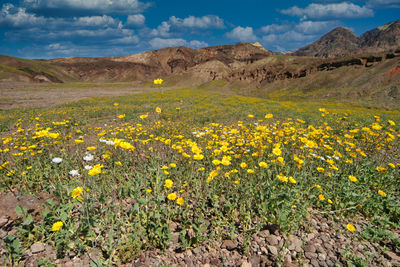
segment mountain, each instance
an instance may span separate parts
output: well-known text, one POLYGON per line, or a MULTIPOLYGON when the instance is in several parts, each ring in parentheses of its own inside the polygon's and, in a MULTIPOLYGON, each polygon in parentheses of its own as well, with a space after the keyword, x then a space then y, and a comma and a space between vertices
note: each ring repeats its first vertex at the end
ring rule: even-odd
POLYGON ((400 108, 400 50, 393 49, 399 45, 399 20, 370 31, 358 37, 346 28, 337 28, 325 35, 318 41, 293 53, 277 54, 267 50, 258 43, 239 43, 235 45, 225 45, 194 49, 183 47, 171 47, 132 55, 117 57, 83 58, 59 58, 48 60, 30 60, 0 55, 0 82, 71 83, 94 83, 125 82, 144 89, 151 85, 154 78, 162 78, 166 81, 162 86, 177 88, 181 87, 202 88, 212 90, 226 90, 240 94, 284 100, 310 99, 315 100, 360 101, 369 103, 374 106, 395 107, 400 108), (386 52, 375 52, 383 49, 386 52))
POLYGON ((400 20, 389 23, 374 29, 365 33, 359 37, 359 42, 360 46, 363 50, 367 52, 386 51, 394 49, 400 49, 400 20))
POLYGON ((300 56, 306 56, 323 57, 328 58, 347 55, 349 52, 347 51, 353 51, 358 49, 358 37, 350 30, 342 27, 338 27, 333 30, 325 35, 315 42, 305 47, 301 48, 295 52, 295 55, 300 56))
POLYGON ((307 56, 331 58, 340 56, 344 56, 352 54, 359 54, 373 52, 394 51, 400 49, 400 20, 392 22, 379 27, 365 33, 358 38, 351 30, 339 27, 330 32, 311 44, 297 50, 293 55, 302 56, 307 56))

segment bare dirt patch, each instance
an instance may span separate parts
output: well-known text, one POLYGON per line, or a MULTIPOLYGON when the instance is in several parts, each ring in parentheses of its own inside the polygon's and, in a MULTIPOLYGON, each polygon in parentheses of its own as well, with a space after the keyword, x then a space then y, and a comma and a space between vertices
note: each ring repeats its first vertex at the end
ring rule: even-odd
POLYGON ((0 110, 5 110, 17 108, 42 107, 49 106, 76 101, 87 98, 107 96, 118 96, 144 92, 149 92, 159 90, 158 88, 146 87, 141 87, 137 84, 133 83, 97 83, 89 84, 85 83, 57 84, 43 84, 21 83, 0 83, 0 110))

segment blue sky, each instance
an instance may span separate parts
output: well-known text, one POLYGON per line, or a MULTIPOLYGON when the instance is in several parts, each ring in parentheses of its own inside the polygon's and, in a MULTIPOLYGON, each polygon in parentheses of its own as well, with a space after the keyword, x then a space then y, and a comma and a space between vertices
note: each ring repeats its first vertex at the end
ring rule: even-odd
POLYGON ((312 42, 336 27, 341 26, 351 29, 358 35, 383 24, 400 19, 400 0, 337 1, 333 0, 300 1, 234 0, 205 0, 199 1, 175 0, 17 0, 0 0, 0 54, 28 58, 47 58, 81 56, 90 57, 127 55, 172 46, 184 46, 195 48, 226 44, 234 44, 241 41, 253 42, 258 41, 266 48, 273 51, 284 51, 295 50, 312 42))

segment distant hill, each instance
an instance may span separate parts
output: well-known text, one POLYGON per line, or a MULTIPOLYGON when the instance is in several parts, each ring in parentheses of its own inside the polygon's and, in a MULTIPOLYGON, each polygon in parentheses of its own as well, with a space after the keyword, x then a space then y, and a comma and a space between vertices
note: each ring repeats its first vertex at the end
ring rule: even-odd
POLYGON ((396 51, 400 48, 400 20, 392 22, 379 27, 365 33, 358 38, 351 30, 339 27, 333 30, 311 44, 297 50, 293 55, 302 56, 307 56, 331 58, 340 56, 344 56, 352 54, 359 54, 371 52, 396 51))

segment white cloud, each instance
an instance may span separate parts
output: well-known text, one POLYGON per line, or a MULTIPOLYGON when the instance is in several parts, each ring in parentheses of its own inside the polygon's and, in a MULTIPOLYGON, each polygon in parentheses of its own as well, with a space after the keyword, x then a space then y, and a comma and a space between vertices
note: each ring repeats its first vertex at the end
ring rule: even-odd
POLYGON ((319 37, 316 35, 310 35, 299 32, 292 30, 286 32, 278 34, 272 33, 274 34, 269 34, 262 37, 261 42, 263 46, 267 49, 276 51, 295 50, 317 39, 319 37))
POLYGON ((400 0, 368 0, 366 4, 367 7, 374 8, 382 9, 389 8, 400 8, 400 0))
POLYGON ((302 33, 307 34, 327 33, 329 31, 334 28, 342 25, 343 24, 339 21, 302 21, 297 25, 295 26, 295 30, 302 33))
POLYGON ((109 16, 105 15, 101 16, 90 16, 75 18, 74 20, 74 24, 75 26, 88 27, 113 27, 117 26, 121 27, 120 25, 120 21, 109 16))
POLYGON ((58 10, 69 10, 67 9, 95 12, 106 14, 129 14, 141 12, 149 6, 149 4, 145 4, 137 0, 75 0, 23 0, 23 4, 30 9, 39 10, 53 9, 58 10))
POLYGON ((224 20, 217 16, 213 15, 205 15, 207 16, 198 17, 190 16, 184 19, 178 18, 174 16, 170 17, 168 22, 172 25, 178 27, 196 28, 203 29, 207 29, 212 28, 221 29, 225 28, 224 21, 224 20))
POLYGON ((154 36, 169 37, 171 35, 170 30, 171 27, 169 23, 164 21, 156 28, 158 29, 153 29, 150 34, 152 35, 150 36, 154 36))
POLYGON ((164 39, 156 37, 149 41, 150 44, 153 49, 158 49, 168 47, 182 46, 186 46, 194 48, 198 48, 208 46, 206 42, 195 40, 188 42, 185 40, 181 38, 174 38, 164 39))
POLYGON ((226 33, 226 37, 230 38, 230 39, 248 42, 253 42, 257 40, 257 38, 253 31, 253 28, 251 27, 243 27, 239 26, 235 28, 230 32, 226 33))
POLYGON ((151 40, 149 42, 152 48, 157 49, 167 47, 179 46, 183 46, 186 44, 186 40, 185 40, 181 38, 176 38, 164 39, 160 38, 156 37, 158 38, 154 38, 151 40))
POLYGON ((286 31, 290 29, 291 27, 291 25, 285 24, 287 25, 270 24, 272 25, 267 25, 261 28, 261 32, 266 33, 272 33, 286 31))
POLYGON ((139 42, 139 38, 137 36, 133 35, 129 36, 127 36, 120 38, 115 39, 110 41, 109 43, 117 45, 120 44, 127 44, 125 45, 133 44, 137 44, 139 42))
POLYGON ((367 7, 363 6, 363 7, 347 2, 341 2, 343 3, 321 4, 311 4, 304 8, 300 8, 295 6, 280 12, 288 15, 301 17, 304 19, 326 19, 337 18, 341 19, 348 18, 355 18, 370 17, 374 16, 373 10, 367 7))
POLYGON ((209 44, 203 41, 193 40, 189 42, 188 45, 189 47, 194 48, 198 48, 207 47, 208 45, 209 44))
POLYGON ((144 26, 145 20, 145 19, 144 15, 140 14, 136 14, 134 15, 129 15, 127 18, 125 25, 127 26, 136 28, 144 26))
POLYGON ((43 25, 47 20, 43 17, 39 17, 34 14, 27 13, 25 8, 15 7, 14 5, 7 3, 8 4, 3 4, 2 8, 0 12, 0 27, 3 26, 18 28, 22 27, 39 25, 43 25))

